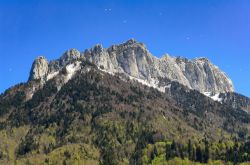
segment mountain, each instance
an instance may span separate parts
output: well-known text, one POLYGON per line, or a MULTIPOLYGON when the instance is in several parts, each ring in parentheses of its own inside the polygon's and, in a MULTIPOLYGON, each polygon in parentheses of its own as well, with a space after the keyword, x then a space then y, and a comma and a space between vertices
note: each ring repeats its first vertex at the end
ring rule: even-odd
POLYGON ((177 57, 172 57, 168 55, 164 55, 160 60, 154 56, 146 49, 145 45, 132 39, 120 45, 114 45, 107 49, 104 48, 99 44, 90 49, 84 51, 82 54, 78 51, 74 49, 68 51, 59 59, 48 63, 45 59, 40 57, 34 62, 30 77, 30 80, 43 78, 41 79, 47 80, 54 76, 64 66, 70 61, 73 60, 83 58, 93 63, 103 70, 112 73, 123 73, 135 79, 143 81, 151 86, 155 86, 159 88, 164 88, 166 87, 159 84, 159 78, 167 78, 172 81, 176 81, 192 89, 194 89, 204 93, 205 92, 219 93, 232 92, 234 91, 232 81, 228 78, 224 72, 220 71, 218 67, 214 65, 206 58, 197 58, 193 60, 189 60, 185 58, 177 57))
POLYGON ((159 59, 150 54, 145 45, 134 40, 130 40, 122 44, 112 46, 106 50, 100 44, 81 53, 75 49, 68 50, 58 59, 50 62, 43 57, 38 57, 33 63, 28 82, 19 84, 5 91, 0 97, 0 164, 115 164, 160 164, 164 162, 170 164, 190 164, 194 162, 217 164, 225 162, 240 163, 250 161, 250 116, 248 112, 250 99, 234 92, 231 80, 207 59, 199 58, 193 60, 177 57, 165 56, 159 59))

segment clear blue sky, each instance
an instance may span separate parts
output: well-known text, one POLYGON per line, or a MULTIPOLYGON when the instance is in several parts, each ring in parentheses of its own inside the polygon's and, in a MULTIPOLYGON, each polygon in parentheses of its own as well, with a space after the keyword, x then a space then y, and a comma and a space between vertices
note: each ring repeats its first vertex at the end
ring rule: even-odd
POLYGON ((166 53, 176 56, 183 56, 189 58, 203 56, 207 57, 214 63, 227 73, 233 81, 237 92, 250 96, 250 0, 153 0, 112 0, 108 1, 102 0, 52 0, 0 0, 0 93, 9 87, 20 82, 25 82, 28 78, 30 68, 35 57, 39 55, 44 55, 50 60, 58 58, 64 51, 70 48, 76 48, 82 51, 87 48, 91 47, 97 43, 100 43, 107 47, 115 43, 119 43, 125 41, 130 38, 134 38, 139 41, 144 42, 152 53, 159 57, 166 53))

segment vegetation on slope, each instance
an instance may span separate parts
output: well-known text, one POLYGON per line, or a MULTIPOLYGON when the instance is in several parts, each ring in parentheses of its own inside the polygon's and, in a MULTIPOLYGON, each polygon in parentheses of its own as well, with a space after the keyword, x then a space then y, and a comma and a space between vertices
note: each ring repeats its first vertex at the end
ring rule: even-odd
MULTIPOLYGON (((113 164, 172 164, 196 162, 212 164, 219 164, 223 162, 246 162, 250 160, 249 125, 249 117, 211 100, 193 91, 185 93, 180 86, 171 92, 171 97, 152 88, 147 87, 132 81, 124 81, 118 76, 113 76, 98 70, 94 66, 89 73, 79 73, 58 91, 54 82, 57 78, 51 80, 41 89, 37 91, 29 101, 6 97, 8 92, 0 97, 0 111, 5 112, 0 115, 2 121, 0 135, 1 142, 0 149, 0 163, 5 164, 113 164), (181 93, 182 97, 174 97, 181 93), (9 104, 4 100, 9 99, 9 104), (203 101, 197 101, 197 97, 203 101)), ((26 92, 24 87, 21 91, 26 92)))

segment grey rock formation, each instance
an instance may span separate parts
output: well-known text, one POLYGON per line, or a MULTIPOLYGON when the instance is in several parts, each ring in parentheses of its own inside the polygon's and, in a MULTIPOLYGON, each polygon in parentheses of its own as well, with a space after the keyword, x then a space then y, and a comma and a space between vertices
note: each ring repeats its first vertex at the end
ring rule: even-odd
POLYGON ((50 62, 49 65, 49 73, 52 73, 58 71, 71 62, 80 58, 81 56, 80 52, 76 49, 71 49, 69 50, 68 50, 58 59, 50 62))
POLYGON ((154 56, 146 49, 145 45, 136 41, 132 39, 120 45, 114 45, 107 49, 104 49, 102 46, 98 45, 91 49, 84 52, 83 56, 100 67, 109 72, 116 73, 124 73, 132 77, 143 80, 147 82, 153 86, 152 82, 153 83, 159 82, 159 77, 169 79, 173 81, 177 81, 186 86, 192 89, 195 89, 203 93, 206 92, 219 93, 230 92, 234 91, 234 88, 232 82, 225 73, 221 71, 218 67, 212 64, 208 59, 204 58, 198 58, 191 60, 185 58, 179 57, 174 57, 166 55, 159 59, 154 56))
POLYGON ((74 60, 79 59, 80 57, 80 52, 76 49, 71 49, 67 51, 60 57, 60 58, 59 60, 61 65, 63 66, 64 65, 68 62, 74 60))
POLYGON ((29 80, 41 80, 45 79, 46 74, 47 76, 48 68, 48 62, 45 57, 41 56, 37 57, 39 58, 36 58, 32 65, 32 70, 31 68, 29 80))
POLYGON ((50 74, 60 71, 61 69, 70 63, 77 60, 81 58, 81 55, 79 51, 75 49, 69 49, 71 50, 67 50, 59 59, 52 61, 48 62, 45 58, 41 56, 34 60, 30 74, 29 80, 40 80, 44 81, 48 80, 48 76, 52 76, 50 74))
POLYGON ((214 65, 206 58, 198 58, 191 60, 180 57, 173 57, 169 55, 165 55, 159 59, 154 56, 149 52, 144 44, 131 39, 126 42, 118 45, 114 45, 106 49, 101 45, 99 44, 90 49, 85 50, 81 55, 76 49, 72 49, 63 54, 63 56, 57 60, 52 61, 48 64, 44 62, 35 62, 30 79, 39 79, 44 76, 48 75, 47 80, 52 77, 59 71, 74 61, 82 59, 85 59, 97 65, 101 69, 110 73, 122 73, 130 77, 130 78, 139 80, 150 86, 163 89, 167 87, 167 83, 162 82, 164 79, 172 81, 176 81, 186 86, 191 89, 195 89, 203 93, 205 92, 218 93, 233 92, 234 90, 232 82, 225 73, 221 71, 218 67, 214 65))

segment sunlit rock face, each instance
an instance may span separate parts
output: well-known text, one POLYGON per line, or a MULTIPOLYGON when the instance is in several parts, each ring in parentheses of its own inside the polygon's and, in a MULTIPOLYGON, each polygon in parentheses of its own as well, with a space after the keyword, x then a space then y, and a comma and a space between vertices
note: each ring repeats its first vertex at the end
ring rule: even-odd
POLYGON ((159 77, 168 79, 173 81, 177 81, 182 84, 192 89, 195 89, 203 93, 206 92, 219 93, 230 92, 234 91, 233 83, 219 68, 211 63, 208 59, 204 58, 198 58, 191 60, 185 58, 179 57, 174 57, 166 55, 159 59, 152 55, 146 48, 144 44, 132 39, 124 43, 118 45, 114 45, 107 49, 104 49, 101 45, 97 45, 93 48, 85 51, 83 54, 84 57, 98 66, 109 72, 117 73, 124 73, 132 77, 155 83, 158 82, 159 77))
POLYGON ((44 58, 46 57, 41 56, 37 58, 36 58, 33 63, 32 66, 30 73, 29 81, 30 80, 36 80, 40 79, 41 80, 45 78, 47 74, 48 70, 48 61, 44 58))
MULTIPOLYGON (((61 70, 69 65, 78 61, 86 60, 94 64, 104 71, 111 73, 122 73, 130 77, 130 78, 139 80, 150 86, 153 86, 162 89, 169 85, 166 83, 162 83, 162 78, 165 78, 169 81, 176 81, 188 87, 188 88, 197 90, 203 93, 207 92, 211 92, 212 94, 230 92, 234 91, 233 83, 218 67, 214 65, 206 58, 198 58, 191 60, 181 57, 174 57, 169 55, 165 55, 160 58, 157 58, 151 54, 143 43, 138 42, 133 39, 131 39, 126 42, 118 45, 113 45, 107 49, 99 44, 90 49, 86 50, 82 53, 75 49, 67 50, 59 59, 49 62, 43 57, 38 57, 33 64, 30 76, 30 80, 39 79, 48 80, 58 75, 61 70)), ((77 69, 73 68, 72 70, 79 70, 79 65, 77 69)))

